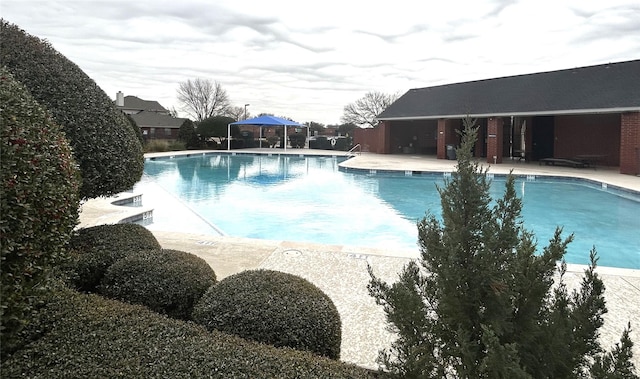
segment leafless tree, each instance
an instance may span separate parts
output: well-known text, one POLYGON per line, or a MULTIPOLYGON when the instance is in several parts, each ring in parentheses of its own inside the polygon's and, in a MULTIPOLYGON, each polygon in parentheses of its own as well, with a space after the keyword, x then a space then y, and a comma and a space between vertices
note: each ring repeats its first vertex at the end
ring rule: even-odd
POLYGON ((179 88, 177 92, 178 101, 183 105, 181 109, 191 116, 198 122, 213 116, 226 115, 230 106, 230 99, 220 83, 207 79, 197 78, 193 80, 190 79, 185 82, 179 83, 179 88))
POLYGON ((365 94, 365 96, 350 104, 344 107, 344 112, 341 119, 343 123, 356 125, 360 127, 377 127, 377 122, 376 117, 381 113, 400 96, 397 94, 387 94, 380 92, 373 91, 365 94))
POLYGON ((227 111, 226 115, 235 119, 238 121, 240 121, 246 118, 249 118, 249 114, 245 115, 245 108, 240 106, 230 106, 227 111))

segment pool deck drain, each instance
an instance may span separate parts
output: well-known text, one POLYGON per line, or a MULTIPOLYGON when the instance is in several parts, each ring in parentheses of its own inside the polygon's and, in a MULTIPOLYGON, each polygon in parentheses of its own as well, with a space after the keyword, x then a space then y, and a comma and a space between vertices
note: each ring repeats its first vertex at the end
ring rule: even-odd
MULTIPOLYGON (((395 337, 387 330, 383 311, 368 294, 367 286, 369 279, 367 265, 371 266, 376 275, 388 282, 395 282, 402 267, 411 259, 417 258, 417 251, 394 251, 355 246, 327 245, 286 241, 260 240, 227 236, 182 233, 151 229, 163 248, 186 251, 201 257, 211 265, 219 280, 244 270, 263 268, 292 273, 308 279, 331 297, 340 313, 343 325, 341 357, 343 361, 374 368, 378 350, 389 346, 395 337)), ((634 342, 634 357, 636 368, 640 366, 640 279, 640 270, 598 267, 597 271, 605 283, 608 313, 604 315, 605 325, 600 329, 602 346, 608 350, 617 342, 629 321, 632 327, 631 337, 634 342)), ((514 161, 489 167, 492 173, 505 174, 511 170, 518 175, 554 175, 580 177, 640 192, 640 177, 622 175, 611 169, 594 170, 547 166, 514 161)), ((343 163, 352 168, 385 170, 392 169, 403 171, 453 171, 456 162, 408 155, 381 155, 364 153, 343 163)), ((80 216, 81 226, 91 226, 106 223, 115 223, 117 218, 123 215, 123 210, 104 206, 104 202, 89 200, 84 204, 80 216)), ((579 287, 584 266, 569 265, 565 280, 569 289, 579 287)), ((341 154, 336 152, 305 150, 305 154, 341 154)), ((255 153, 273 153, 273 149, 251 149, 255 153)), ((294 149, 293 154, 300 155, 300 149, 294 149)), ((180 155, 174 152, 170 155, 180 155)))
POLYGON ((211 241, 197 241, 196 244, 198 245, 213 246, 217 244, 217 242, 211 241))

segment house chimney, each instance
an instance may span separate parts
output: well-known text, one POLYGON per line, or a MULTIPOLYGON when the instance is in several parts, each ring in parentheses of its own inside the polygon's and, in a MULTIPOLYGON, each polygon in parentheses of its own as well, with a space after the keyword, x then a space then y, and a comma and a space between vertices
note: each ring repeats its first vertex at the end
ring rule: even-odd
POLYGON ((124 107, 124 95, 122 91, 118 91, 116 97, 116 106, 123 107, 124 107))

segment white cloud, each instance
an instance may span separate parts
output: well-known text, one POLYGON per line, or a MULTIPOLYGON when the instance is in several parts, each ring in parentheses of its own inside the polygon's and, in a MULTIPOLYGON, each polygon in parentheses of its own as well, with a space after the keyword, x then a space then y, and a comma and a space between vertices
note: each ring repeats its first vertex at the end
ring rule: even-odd
POLYGON ((71 1, 2 0, 2 17, 32 34, 50 41, 54 47, 81 67, 112 98, 118 90, 150 100, 157 100, 167 108, 179 107, 175 95, 179 82, 197 77, 219 81, 237 105, 251 104, 249 110, 252 114, 267 113, 290 117, 300 122, 315 121, 330 124, 339 123, 343 108, 369 91, 404 92, 411 88, 543 71, 640 58, 640 7, 635 0, 583 1, 484 0, 472 2, 459 0, 435 3, 406 0, 387 1, 371 0, 308 2, 242 0, 202 1, 71 1))

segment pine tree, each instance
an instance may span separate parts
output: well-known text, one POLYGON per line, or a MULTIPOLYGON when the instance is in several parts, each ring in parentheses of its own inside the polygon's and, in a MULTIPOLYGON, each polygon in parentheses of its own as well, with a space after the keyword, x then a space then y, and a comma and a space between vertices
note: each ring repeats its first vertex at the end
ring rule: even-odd
POLYGON ((594 378, 605 379, 630 379, 639 377, 634 374, 634 366, 632 362, 632 351, 633 343, 629 336, 631 327, 629 323, 627 327, 624 331, 619 344, 617 344, 610 353, 606 353, 600 356, 596 357, 595 362, 591 369, 591 373, 594 378))
POLYGON ((532 232, 525 229, 521 215, 522 203, 515 191, 515 177, 508 175, 503 196, 493 202, 489 194, 490 183, 486 171, 473 161, 471 152, 477 136, 476 121, 466 118, 461 144, 457 151, 457 169, 443 187, 437 187, 441 197, 442 219, 428 213, 418 224, 420 259, 408 263, 401 272, 397 282, 388 284, 377 278, 370 267, 369 292, 384 309, 390 326, 399 336, 389 349, 380 352, 379 361, 383 370, 408 378, 560 378, 581 377, 589 372, 591 362, 588 358, 602 353, 598 340, 598 329, 603 323, 602 315, 606 312, 603 283, 594 270, 597 262, 595 249, 591 251, 591 263, 586 271, 579 290, 569 292, 563 280, 566 267, 563 257, 574 235, 562 238, 562 228, 557 228, 549 243, 540 253, 536 253, 536 239, 532 232))

